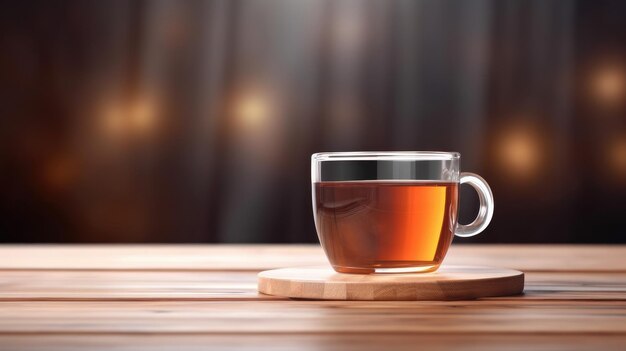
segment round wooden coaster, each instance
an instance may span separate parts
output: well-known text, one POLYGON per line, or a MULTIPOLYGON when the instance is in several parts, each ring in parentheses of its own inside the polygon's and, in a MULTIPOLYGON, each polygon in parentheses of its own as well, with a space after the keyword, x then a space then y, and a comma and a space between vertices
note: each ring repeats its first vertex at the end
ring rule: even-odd
POLYGON ((258 274, 258 291, 265 294, 294 298, 329 300, 456 300, 515 295, 522 293, 524 286, 524 273, 514 270, 489 267, 471 266, 442 266, 437 271, 429 273, 395 274, 373 274, 365 275, 336 273, 331 267, 318 266, 314 267, 285 268, 265 271, 258 274))

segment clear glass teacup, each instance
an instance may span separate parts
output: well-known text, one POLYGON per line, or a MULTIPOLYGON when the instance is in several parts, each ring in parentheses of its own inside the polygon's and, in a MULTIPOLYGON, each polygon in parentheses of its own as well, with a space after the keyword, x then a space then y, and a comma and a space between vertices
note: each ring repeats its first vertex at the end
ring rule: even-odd
POLYGON ((316 229, 322 246, 332 266, 339 273, 380 273, 427 272, 436 270, 441 264, 455 235, 466 237, 475 235, 483 231, 492 218, 494 206, 493 195, 487 183, 475 173, 459 173, 460 154, 455 152, 410 151, 406 152, 334 152, 313 154, 311 162, 313 207, 316 229), (476 220, 467 225, 459 224, 457 220, 459 183, 472 185, 479 195, 480 207, 476 220))

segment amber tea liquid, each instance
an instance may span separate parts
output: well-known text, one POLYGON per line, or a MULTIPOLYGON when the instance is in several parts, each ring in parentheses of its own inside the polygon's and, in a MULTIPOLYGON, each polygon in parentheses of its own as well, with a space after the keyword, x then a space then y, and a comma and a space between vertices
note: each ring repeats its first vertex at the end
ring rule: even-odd
POLYGON ((458 184, 453 182, 417 181, 330 181, 314 183, 315 200, 315 221, 317 232, 329 259, 336 271, 348 273, 372 273, 376 269, 381 267, 394 269, 405 268, 409 271, 434 271, 440 265, 452 240, 457 220, 458 184))

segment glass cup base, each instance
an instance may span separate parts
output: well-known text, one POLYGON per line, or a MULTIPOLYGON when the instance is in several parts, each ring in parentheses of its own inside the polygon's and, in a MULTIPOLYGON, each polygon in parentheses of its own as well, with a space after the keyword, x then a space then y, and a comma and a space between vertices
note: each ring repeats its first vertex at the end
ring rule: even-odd
POLYGON ((332 266, 334 270, 339 273, 354 274, 387 274, 426 273, 435 271, 439 268, 440 264, 435 264, 431 265, 408 267, 384 268, 376 267, 369 268, 336 266, 332 266))

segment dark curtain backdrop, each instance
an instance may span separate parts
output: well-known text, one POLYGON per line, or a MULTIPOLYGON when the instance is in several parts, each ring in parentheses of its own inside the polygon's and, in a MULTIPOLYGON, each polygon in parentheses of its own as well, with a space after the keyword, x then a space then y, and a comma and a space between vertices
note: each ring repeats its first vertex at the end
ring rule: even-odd
MULTIPOLYGON (((462 170, 482 174, 492 186, 496 203, 494 221, 484 233, 465 242, 626 242, 622 217, 626 211, 625 32, 626 5, 618 1, 473 0, 371 1, 342 0, 104 1, 29 1, 1 2, 0 18, 1 121, 0 159, 2 163, 0 242, 316 242, 310 199, 310 154, 321 151, 378 150, 441 150, 462 152, 462 170)), ((468 222, 475 215, 477 198, 470 189, 461 189, 461 222, 468 222)))

